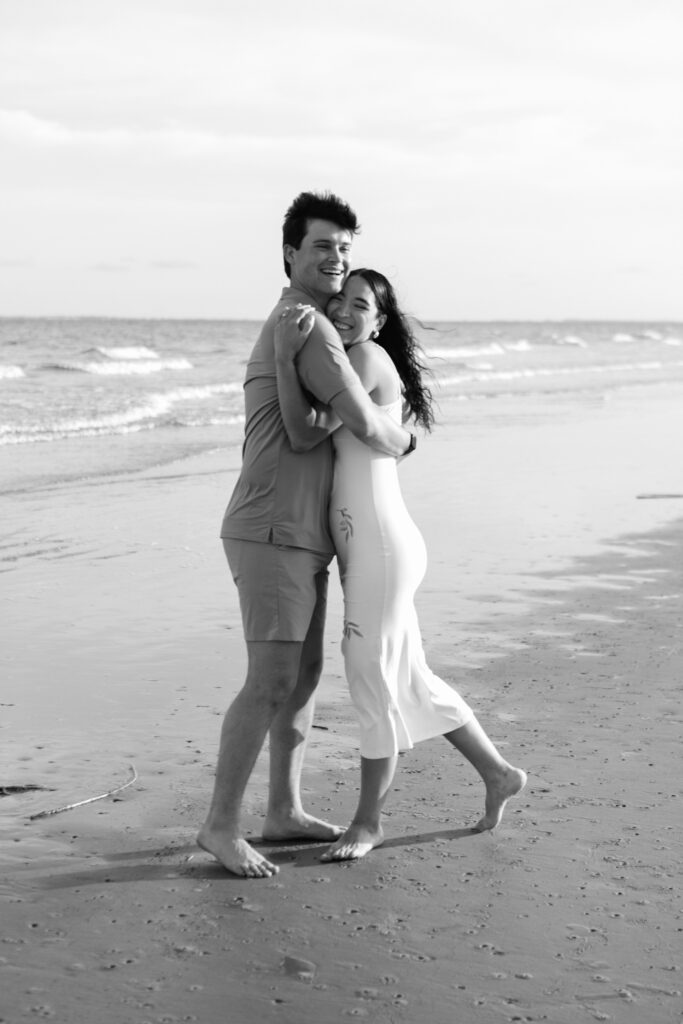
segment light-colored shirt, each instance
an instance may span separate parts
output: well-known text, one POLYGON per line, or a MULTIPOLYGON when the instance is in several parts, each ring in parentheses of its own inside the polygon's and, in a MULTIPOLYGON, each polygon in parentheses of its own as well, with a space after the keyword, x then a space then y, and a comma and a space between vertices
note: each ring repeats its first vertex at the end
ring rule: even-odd
MULTIPOLYGON (((274 350, 274 328, 282 308, 300 302, 312 304, 309 295, 288 286, 264 325, 248 362, 245 381, 245 434, 242 469, 223 519, 221 537, 285 545, 333 554, 334 550, 328 526, 328 506, 333 474, 333 451, 329 437, 308 452, 296 453, 291 448, 281 415, 278 397, 274 350)), ((349 361, 340 339, 331 331, 308 341, 297 356, 297 369, 304 388, 326 405, 337 395, 359 381, 349 361)))

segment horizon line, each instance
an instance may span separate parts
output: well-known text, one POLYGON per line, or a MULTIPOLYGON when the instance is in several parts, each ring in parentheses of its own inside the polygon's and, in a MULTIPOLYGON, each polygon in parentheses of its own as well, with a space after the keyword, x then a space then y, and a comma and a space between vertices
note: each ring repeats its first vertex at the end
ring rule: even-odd
MULTIPOLYGON (((485 317, 471 317, 419 316, 407 313, 407 318, 420 324, 441 323, 477 324, 482 323, 496 324, 509 323, 614 323, 683 324, 683 314, 679 317, 644 317, 602 316, 592 317, 583 315, 574 316, 506 317, 505 316, 485 317)), ((0 313, 0 321, 9 320, 103 320, 199 322, 225 322, 264 323, 268 317, 238 316, 199 316, 195 315, 173 316, 166 315, 96 314, 22 314, 0 313)))

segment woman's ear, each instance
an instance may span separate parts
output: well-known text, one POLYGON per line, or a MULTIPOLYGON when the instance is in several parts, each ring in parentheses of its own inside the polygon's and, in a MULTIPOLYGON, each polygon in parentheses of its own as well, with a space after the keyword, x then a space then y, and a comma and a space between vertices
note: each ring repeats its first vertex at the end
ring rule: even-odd
POLYGON ((377 323, 376 329, 378 333, 381 331, 387 320, 387 316, 383 314, 378 314, 376 325, 377 323))

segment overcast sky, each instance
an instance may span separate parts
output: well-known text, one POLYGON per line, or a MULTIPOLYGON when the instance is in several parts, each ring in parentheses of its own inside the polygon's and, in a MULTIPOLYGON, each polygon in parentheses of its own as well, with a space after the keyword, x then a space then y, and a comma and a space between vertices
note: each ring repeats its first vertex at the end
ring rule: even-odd
POLYGON ((0 315, 81 315, 264 318, 282 288, 281 220, 288 203, 302 189, 333 189, 355 207, 363 224, 353 260, 388 272, 408 309, 424 319, 683 319, 683 1, 671 0, 357 0, 335 5, 299 0, 0 0, 0 315))

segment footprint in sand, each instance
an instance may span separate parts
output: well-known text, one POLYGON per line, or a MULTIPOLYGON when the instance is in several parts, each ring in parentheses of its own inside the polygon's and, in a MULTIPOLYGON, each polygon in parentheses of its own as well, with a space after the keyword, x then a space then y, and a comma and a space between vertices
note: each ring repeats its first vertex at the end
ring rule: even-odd
POLYGON ((358 998, 370 1000, 373 1000, 381 998, 378 990, 373 988, 364 988, 356 991, 355 994, 358 998))
POLYGON ((286 956, 281 965, 287 975, 294 977, 306 983, 310 983, 315 976, 317 966, 312 962, 298 957, 286 956))

